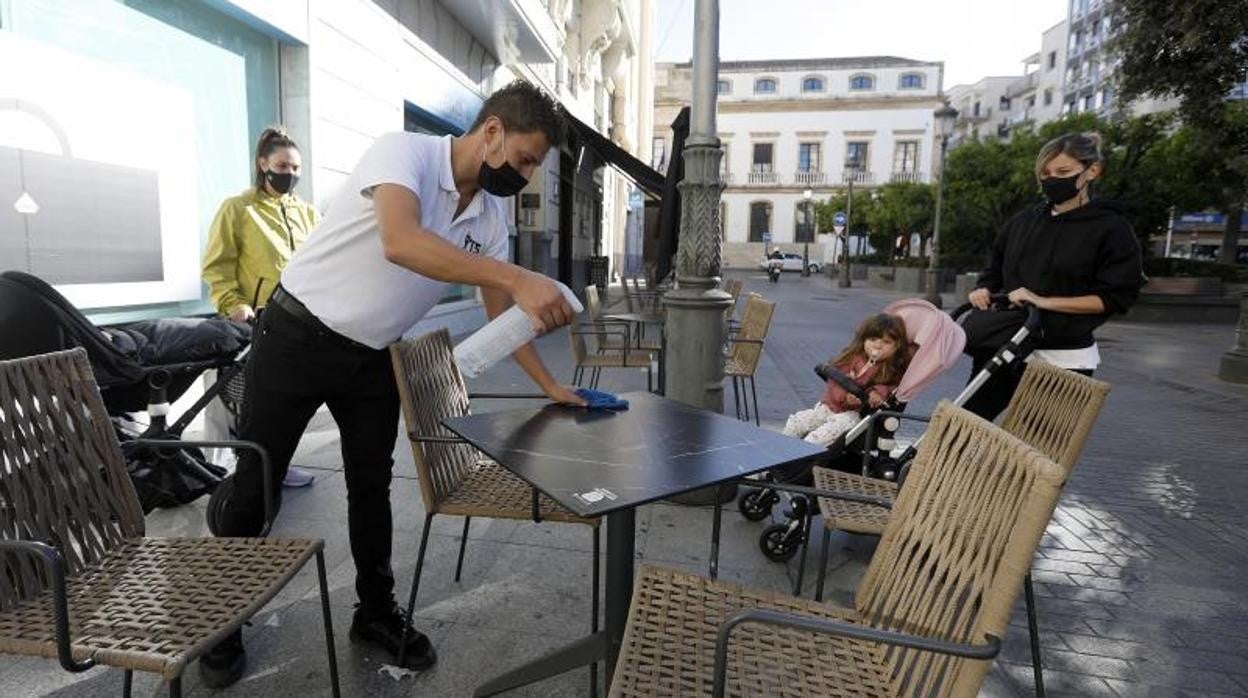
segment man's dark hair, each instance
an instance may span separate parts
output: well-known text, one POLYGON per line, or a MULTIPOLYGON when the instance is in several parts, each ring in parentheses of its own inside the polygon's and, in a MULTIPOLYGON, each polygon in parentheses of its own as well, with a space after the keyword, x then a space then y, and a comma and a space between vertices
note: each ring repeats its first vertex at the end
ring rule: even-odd
POLYGON ((489 116, 498 117, 506 131, 518 133, 543 132, 552 148, 558 148, 565 142, 567 128, 562 108, 556 100, 542 89, 525 80, 515 80, 492 94, 486 99, 468 132, 475 132, 489 116))

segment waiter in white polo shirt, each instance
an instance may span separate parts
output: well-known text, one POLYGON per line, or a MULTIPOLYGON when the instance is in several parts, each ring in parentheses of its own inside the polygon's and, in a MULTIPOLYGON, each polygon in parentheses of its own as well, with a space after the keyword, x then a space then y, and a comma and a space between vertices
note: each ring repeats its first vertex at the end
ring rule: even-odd
MULTIPOLYGON (((562 144, 566 128, 557 103, 534 86, 518 80, 489 96, 468 133, 458 138, 402 133, 383 135, 369 148, 330 206, 323 221, 286 267, 263 315, 247 369, 247 394, 240 435, 268 449, 279 484, 305 427, 320 405, 326 404, 339 427, 348 500, 348 523, 359 601, 350 634, 353 641, 376 644, 397 657, 405 623, 393 596, 394 579, 390 564, 392 529, 389 487, 399 418, 399 399, 386 348, 435 306, 449 282, 480 286, 488 316, 494 317, 514 303, 525 309, 541 332, 569 323, 574 313, 552 280, 507 262, 509 205, 505 198, 517 194, 551 147, 562 144)), ((249 453, 240 458, 232 492, 215 526, 218 536, 252 536, 262 530, 263 480, 258 458, 249 453)), ((246 666, 241 634, 236 633, 211 650, 200 663, 204 684, 218 688, 238 681, 246 666)), ((584 401, 554 379, 530 345, 513 354, 525 371, 551 400, 579 405, 584 401)), ((405 664, 412 669, 427 669, 437 658, 426 636, 409 629, 405 664)))

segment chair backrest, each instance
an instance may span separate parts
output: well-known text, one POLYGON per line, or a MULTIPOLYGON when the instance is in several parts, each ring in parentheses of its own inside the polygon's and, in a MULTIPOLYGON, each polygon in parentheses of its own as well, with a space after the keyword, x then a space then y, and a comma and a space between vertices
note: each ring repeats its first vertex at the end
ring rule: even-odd
MULTIPOLYGON (((75 576, 127 541, 144 534, 143 512, 128 473, 113 424, 106 413, 85 349, 77 349, 0 362, 0 539, 43 542, 53 545, 63 554, 69 576, 75 576)), ((49 580, 42 566, 26 555, 0 553, 0 613, 44 590, 49 580)))
MULTIPOLYGON (((1004 638, 1014 601, 1056 504, 1064 477, 1064 469, 1035 449, 988 422, 946 401, 938 407, 917 455, 905 488, 901 489, 879 546, 856 593, 856 608, 869 625, 957 642, 984 644, 986 634, 1004 638)), ((975 695, 991 663, 896 647, 885 650, 894 695, 921 696, 975 695)))
POLYGON ((767 300, 757 294, 749 294, 737 338, 751 340, 747 342, 730 342, 729 354, 728 358, 748 374, 752 375, 760 361, 763 348, 762 341, 766 338, 774 312, 775 303, 767 300))
POLYGON ((1040 451, 1063 467, 1068 478, 1084 447, 1109 391, 1107 383, 1037 360, 1028 363, 1021 381, 1005 411, 1001 424, 1002 428, 1040 451))
POLYGON ((734 304, 738 299, 743 286, 743 280, 733 278, 725 281, 724 289, 731 297, 734 304))
MULTIPOLYGON (((402 340, 389 346, 407 432, 425 436, 455 436, 440 423, 445 418, 470 414, 469 399, 464 380, 455 362, 449 332, 444 328, 412 339, 402 340)), ((476 449, 466 444, 417 442, 412 440, 411 445, 426 511, 434 512, 449 493, 455 489, 474 462, 480 457, 476 449)))
POLYGON ((585 290, 586 300, 586 308, 590 319, 596 320, 600 317, 602 309, 597 287, 592 285, 588 285, 585 290))

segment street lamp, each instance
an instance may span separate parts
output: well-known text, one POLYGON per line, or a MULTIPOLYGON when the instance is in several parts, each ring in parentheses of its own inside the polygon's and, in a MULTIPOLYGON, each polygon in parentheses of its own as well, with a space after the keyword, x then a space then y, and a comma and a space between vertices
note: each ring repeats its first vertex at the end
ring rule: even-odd
POLYGON ((841 249, 838 282, 838 288, 851 288, 849 245, 849 237, 852 231, 853 184, 860 166, 858 150, 851 150, 847 159, 845 166, 847 174, 847 185, 846 226, 841 236, 841 249))
POLYGON ((940 168, 932 237, 929 247, 929 262, 926 274, 927 300, 938 308, 942 307, 938 267, 939 263, 939 246, 941 217, 945 179, 945 168, 948 142, 954 128, 958 114, 957 110, 946 103, 934 113, 936 130, 936 134, 940 142, 940 168))
POLYGON ((812 204, 813 191, 809 188, 803 191, 804 207, 804 212, 803 237, 804 241, 803 256, 803 267, 801 273, 804 278, 810 276, 809 265, 809 241, 811 237, 812 217, 813 217, 812 204))

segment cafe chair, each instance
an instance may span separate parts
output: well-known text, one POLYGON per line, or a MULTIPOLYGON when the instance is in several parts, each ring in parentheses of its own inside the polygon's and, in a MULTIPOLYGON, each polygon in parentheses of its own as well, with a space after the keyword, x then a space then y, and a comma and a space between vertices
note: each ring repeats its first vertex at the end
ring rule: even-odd
POLYGON ((761 425, 759 413, 755 377, 774 312, 775 303, 764 299, 755 293, 747 297, 746 305, 739 331, 729 335, 727 352, 725 358, 725 375, 732 379, 736 418, 750 421, 750 398, 753 398, 753 418, 757 425, 761 425), (744 392, 748 381, 750 395, 744 392))
POLYGON ((842 607, 711 580, 689 573, 645 565, 638 574, 628 624, 609 695, 622 698, 659 695, 812 696, 975 696, 1000 648, 1024 575, 1058 499, 1065 471, 1031 446, 974 415, 945 401, 938 409, 851 607, 842 607))
POLYGON ((725 310, 726 320, 730 329, 734 331, 739 325, 739 321, 736 317, 736 312, 740 295, 744 285, 742 280, 734 278, 726 278, 723 282, 723 290, 728 293, 731 299, 731 305, 725 310))
MULTIPOLYGON (((1001 428, 1044 454, 1062 467, 1063 480, 1068 478, 1081 453, 1109 392, 1107 383, 1036 360, 1028 363, 1021 381, 1004 413, 1001 428)), ((820 497, 819 501, 824 527, 815 597, 816 601, 822 601, 831 532, 837 530, 866 535, 882 535, 892 515, 888 507, 857 500, 820 497)), ((815 487, 819 490, 860 495, 883 500, 884 504, 894 502, 898 494, 897 483, 824 468, 814 468, 815 487)), ((1038 697, 1044 695, 1040 643, 1031 576, 1029 570, 1023 580, 1035 685, 1038 697)))
MULTIPOLYGON (((408 627, 416 603, 428 539, 434 517, 439 514, 465 517, 455 572, 455 582, 460 580, 470 523, 474 517, 577 524, 589 527, 593 542, 591 609, 591 632, 598 632, 600 561, 600 519, 577 517, 442 426, 443 419, 470 414, 470 398, 545 398, 540 395, 470 395, 455 360, 448 330, 442 329, 408 340, 403 340, 390 346, 390 353, 426 513, 407 610, 408 627)), ((595 666, 591 666, 591 688, 597 685, 595 666)))
MULTIPOLYGON (((236 630, 270 601, 312 557, 316 558, 331 691, 340 695, 321 540, 266 538, 147 538, 140 504, 84 349, 77 349, 0 362, 0 568, 0 654, 55 658, 66 671, 82 672, 99 665, 124 669, 122 695, 130 696, 134 670, 158 674, 168 683, 170 696, 180 696, 182 676, 188 664, 236 630)), ((267 455, 256 445, 243 442, 166 442, 174 448, 192 445, 259 449, 267 483, 272 482, 267 455)), ((272 500, 266 503, 265 533, 272 526, 272 500)))
POLYGON ((645 369, 647 376, 647 390, 653 390, 653 375, 652 360, 655 356, 655 352, 648 350, 631 348, 631 335, 627 327, 617 330, 604 327, 578 325, 569 328, 568 332, 575 364, 571 383, 580 387, 588 372, 588 387, 597 389, 603 369, 645 369), (609 337, 615 339, 618 349, 608 350, 600 343, 592 354, 585 339, 586 336, 593 336, 598 343, 609 337))
POLYGON ((644 322, 636 324, 621 320, 614 320, 603 318, 603 310, 597 288, 593 285, 585 287, 586 309, 590 323, 582 323, 578 326, 582 329, 592 329, 600 331, 596 337, 598 353, 621 351, 626 347, 633 350, 660 352, 660 341, 645 339, 640 332, 634 333, 633 329, 644 330, 644 322), (618 337, 607 333, 608 328, 622 328, 625 332, 625 337, 618 337))

